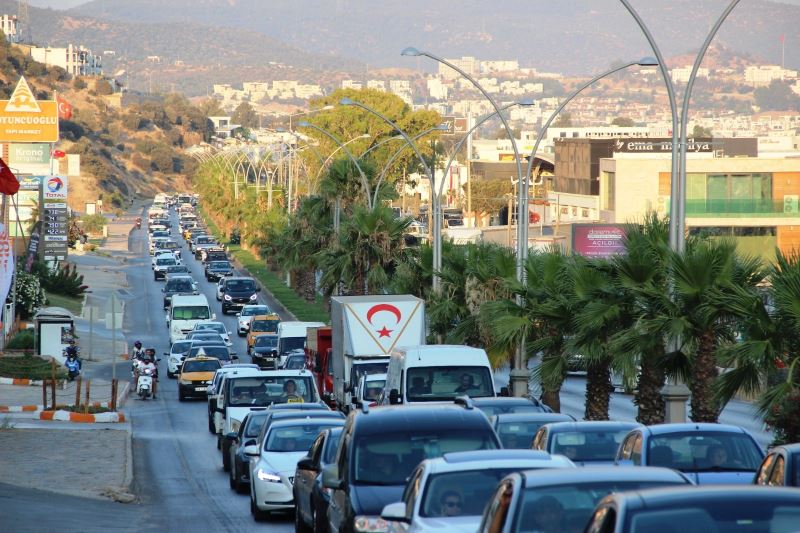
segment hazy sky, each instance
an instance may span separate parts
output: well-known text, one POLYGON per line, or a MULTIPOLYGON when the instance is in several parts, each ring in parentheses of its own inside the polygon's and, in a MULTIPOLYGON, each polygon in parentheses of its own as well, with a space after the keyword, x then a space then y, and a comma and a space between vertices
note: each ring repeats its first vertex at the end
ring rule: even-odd
POLYGON ((87 2, 89 0, 27 0, 30 6, 46 8, 61 9, 68 9, 87 2))

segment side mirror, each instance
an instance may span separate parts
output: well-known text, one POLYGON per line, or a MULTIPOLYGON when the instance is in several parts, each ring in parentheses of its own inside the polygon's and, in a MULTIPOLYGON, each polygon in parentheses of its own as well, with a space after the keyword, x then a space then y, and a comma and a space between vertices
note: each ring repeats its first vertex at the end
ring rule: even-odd
POLYGON ((169 352, 163 352, 163 355, 168 356, 169 356, 169 352))
POLYGON ((410 519, 406 515, 406 504, 403 502, 397 502, 386 505, 381 512, 381 518, 387 521, 410 523, 410 519))
POLYGON ((257 441, 254 439, 250 439, 243 444, 246 446, 252 446, 257 444, 257 441))
POLYGON ((256 286, 256 292, 261 292, 261 288, 260 286, 256 286))
POLYGON ((343 485, 343 481, 339 478, 339 474, 337 465, 329 465, 323 469, 322 474, 322 481, 323 487, 334 490, 341 489, 343 485))
POLYGON ((212 319, 216 319, 216 313, 212 313, 211 318, 212 319))
POLYGON ((360 403, 359 402, 358 396, 354 395, 352 396, 351 397, 351 403, 356 404, 360 403))
POLYGON ((499 394, 500 397, 509 397, 510 395, 510 393, 508 387, 502 387, 499 394))
POLYGON ((244 451, 245 455, 253 457, 256 457, 260 455, 259 450, 257 445, 255 445, 245 446, 244 451))
POLYGON ((312 471, 317 471, 317 467, 314 463, 312 457, 307 456, 297 461, 297 468, 301 470, 312 471))
POLYGON ((232 432, 225 435, 225 439, 230 441, 234 441, 238 437, 238 433, 234 432, 232 432))
POLYGON ((235 354, 231 355, 231 360, 237 360, 240 358, 236 355, 235 354))
POLYGON ((401 403, 402 399, 402 397, 399 393, 397 389, 391 389, 389 395, 389 403, 393 405, 395 405, 401 403))

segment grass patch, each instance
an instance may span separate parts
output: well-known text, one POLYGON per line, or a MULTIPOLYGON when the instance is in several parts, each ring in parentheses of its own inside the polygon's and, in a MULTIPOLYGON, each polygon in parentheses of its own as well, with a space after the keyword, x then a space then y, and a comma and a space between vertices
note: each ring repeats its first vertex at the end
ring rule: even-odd
POLYGON ((83 405, 78 406, 72 405, 57 405, 55 410, 61 410, 71 412, 81 413, 96 414, 110 412, 112 410, 108 407, 89 405, 87 410, 83 405))
MULTIPOLYGON (((0 376, 11 378, 25 378, 35 380, 50 379, 52 376, 52 366, 50 361, 39 357, 26 355, 19 357, 0 357, 0 376)), ((56 368, 56 379, 66 379, 66 371, 57 365, 56 368)))
POLYGON ((48 305, 65 308, 77 316, 81 316, 83 297, 72 297, 64 295, 49 293, 47 295, 48 305))
MULTIPOLYGON (((330 315, 325 311, 320 298, 314 303, 310 303, 299 297, 291 288, 286 286, 283 280, 266 267, 265 262, 257 259, 251 252, 243 249, 238 245, 227 245, 229 253, 240 262, 245 269, 254 277, 260 281, 272 294, 280 302, 301 321, 330 322, 330 315)), ((221 243, 225 243, 227 239, 222 234, 211 218, 203 213, 205 221, 209 230, 221 243)))

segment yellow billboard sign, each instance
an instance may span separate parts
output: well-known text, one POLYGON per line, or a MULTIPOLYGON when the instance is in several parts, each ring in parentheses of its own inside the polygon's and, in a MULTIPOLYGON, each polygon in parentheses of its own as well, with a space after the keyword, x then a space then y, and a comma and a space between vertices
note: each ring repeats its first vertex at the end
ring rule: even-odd
POLYGON ((35 142, 54 143, 59 140, 58 115, 57 101, 37 101, 25 79, 21 77, 9 100, 0 100, 0 142, 17 143, 35 142))

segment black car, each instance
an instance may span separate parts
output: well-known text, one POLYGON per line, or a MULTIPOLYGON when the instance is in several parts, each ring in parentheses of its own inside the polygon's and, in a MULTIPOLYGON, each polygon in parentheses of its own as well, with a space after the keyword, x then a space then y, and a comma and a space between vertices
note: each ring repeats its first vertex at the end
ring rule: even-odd
POLYGON ((189 266, 180 264, 182 265, 171 265, 166 268, 166 273, 169 277, 170 274, 191 274, 189 266))
POLYGON ((322 488, 321 473, 323 469, 334 461, 336 451, 343 428, 337 428, 324 429, 311 446, 307 456, 298 461, 294 479, 293 496, 296 508, 295 515, 295 532, 309 531, 322 532, 327 531, 327 510, 330 497, 328 492, 322 488))
POLYGON ((214 260, 206 263, 205 268, 205 276, 206 280, 211 282, 216 281, 223 277, 233 276, 233 267, 228 260, 214 260))
POLYGON ((201 250, 201 259, 204 264, 214 261, 226 261, 229 259, 226 251, 222 248, 206 248, 201 250))
POLYGON ((240 310, 244 305, 257 303, 257 292, 261 291, 254 279, 243 277, 230 277, 225 280, 222 287, 222 313, 227 314, 232 311, 240 310))
POLYGON ((226 438, 230 445, 228 465, 230 488, 238 493, 246 492, 249 486, 249 456, 244 453, 244 447, 256 444, 256 440, 264 423, 270 415, 263 406, 252 409, 245 417, 236 433, 226 438))
POLYGON ((390 406, 370 409, 366 406, 350 413, 345 425, 335 463, 323 469, 322 480, 323 486, 332 492, 327 515, 330 531, 356 532, 355 519, 359 518, 359 531, 376 530, 383 522, 380 516, 384 506, 401 499, 406 480, 422 459, 439 457, 449 451, 491 450, 502 448, 499 440, 485 415, 477 409, 452 405, 429 405, 425 406, 390 406))
POLYGON ((275 335, 260 335, 255 338, 253 347, 249 349, 253 365, 258 364, 260 368, 275 369, 278 367, 278 358, 277 347, 278 337, 275 335))
POLYGON ((167 275, 166 285, 161 289, 164 294, 163 301, 163 306, 166 310, 170 305, 172 296, 177 295, 191 295, 197 293, 197 288, 192 278, 187 275, 173 275, 167 275))
POLYGON ((456 398, 455 403, 466 406, 469 401, 476 408, 484 412, 487 417, 495 415, 517 413, 552 413, 552 409, 548 406, 531 397, 501 397, 470 398, 464 397, 456 398))

